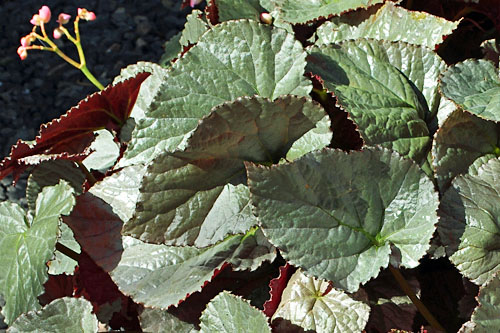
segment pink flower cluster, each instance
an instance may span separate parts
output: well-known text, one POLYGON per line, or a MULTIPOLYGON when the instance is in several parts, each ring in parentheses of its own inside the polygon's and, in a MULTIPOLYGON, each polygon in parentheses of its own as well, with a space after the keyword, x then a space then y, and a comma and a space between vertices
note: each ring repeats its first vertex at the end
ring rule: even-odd
MULTIPOLYGON (((40 50, 40 46, 32 46, 31 44, 38 39, 42 41, 47 41, 48 38, 46 34, 44 25, 50 21, 51 17, 51 11, 48 6, 44 5, 39 10, 38 14, 34 14, 30 22, 34 27, 31 33, 21 38, 21 46, 16 50, 22 61, 27 58, 27 50, 36 48, 40 50), (36 33, 36 28, 40 26, 43 36, 36 33)), ((59 23, 59 27, 53 30, 53 37, 57 39, 61 38, 63 34, 67 33, 67 30, 62 26, 70 21, 71 15, 64 13, 58 15, 57 23, 59 23)), ((75 25, 79 19, 88 21, 92 21, 96 19, 95 13, 91 12, 84 8, 78 8, 78 14, 75 20, 75 25)))

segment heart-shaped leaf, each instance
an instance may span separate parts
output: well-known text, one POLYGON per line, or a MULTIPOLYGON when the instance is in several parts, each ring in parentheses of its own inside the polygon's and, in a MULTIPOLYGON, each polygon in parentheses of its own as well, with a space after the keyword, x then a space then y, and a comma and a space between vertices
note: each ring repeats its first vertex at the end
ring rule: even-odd
POLYGON ((209 246, 225 238, 226 235, 244 232, 257 223, 249 204, 249 194, 244 176, 244 161, 267 163, 276 163, 285 155, 294 141, 313 128, 325 114, 319 105, 304 97, 287 96, 273 101, 256 96, 249 98, 240 98, 233 102, 223 104, 215 108, 209 116, 202 120, 187 142, 185 150, 159 156, 149 168, 144 177, 134 219, 125 222, 123 233, 147 242, 174 245, 195 245, 199 247, 209 246))
POLYGON ((438 196, 431 181, 413 161, 403 159, 397 153, 379 148, 369 148, 349 153, 327 149, 307 154, 292 163, 282 164, 268 168, 248 163, 247 167, 252 201, 257 216, 265 234, 271 242, 290 263, 304 269, 305 273, 332 281, 334 285, 351 292, 357 290, 359 285, 378 275, 381 267, 388 267, 390 256, 394 265, 402 265, 409 268, 418 266, 418 261, 426 252, 437 221, 438 196))
MULTIPOLYGON (((276 255, 276 250, 262 235, 260 230, 252 229, 245 235, 240 234, 230 236, 220 243, 204 249, 146 244, 130 237, 121 237, 122 220, 112 211, 126 206, 126 201, 135 199, 133 186, 126 187, 127 195, 119 196, 110 201, 112 208, 91 193, 86 193, 77 198, 77 203, 71 215, 63 219, 72 229, 76 238, 95 263, 108 273, 121 291, 146 306, 165 309, 182 301, 190 294, 201 290, 206 281, 210 281, 215 270, 221 268, 226 262, 234 265, 236 269, 256 269, 264 260, 273 261, 276 255), (160 294, 157 288, 163 290, 160 294)), ((136 166, 125 168, 126 172, 114 180, 127 176, 136 166)))
POLYGON ((301 45, 292 35, 281 29, 274 29, 254 21, 240 20, 224 22, 212 28, 200 38, 199 42, 174 63, 146 114, 146 118, 138 122, 133 134, 131 143, 118 165, 120 167, 151 161, 162 152, 175 150, 186 137, 189 132, 196 128, 199 119, 208 114, 213 107, 222 103, 235 100, 237 97, 259 95, 273 100, 282 95, 291 94, 307 97, 311 89, 310 82, 303 76, 305 65, 305 53, 301 45))
POLYGON ((431 147, 431 133, 437 129, 437 114, 442 106, 437 83, 438 77, 445 64, 436 54, 429 49, 401 42, 393 43, 371 40, 360 39, 355 41, 346 41, 337 46, 333 45, 311 48, 309 52, 307 70, 323 78, 325 87, 336 95, 339 103, 349 114, 357 126, 365 143, 369 145, 380 144, 385 147, 394 149, 403 155, 412 158, 418 163, 426 163, 428 153, 431 147))
POLYGON ((397 6, 392 2, 388 0, 374 15, 369 15, 364 11, 356 11, 335 17, 330 21, 326 22, 317 29, 317 38, 316 45, 330 44, 339 42, 350 39, 365 38, 370 38, 389 41, 402 41, 418 45, 426 46, 432 49, 438 44, 442 42, 444 37, 452 33, 457 27, 460 21, 451 21, 423 12, 410 11, 403 7, 397 6))

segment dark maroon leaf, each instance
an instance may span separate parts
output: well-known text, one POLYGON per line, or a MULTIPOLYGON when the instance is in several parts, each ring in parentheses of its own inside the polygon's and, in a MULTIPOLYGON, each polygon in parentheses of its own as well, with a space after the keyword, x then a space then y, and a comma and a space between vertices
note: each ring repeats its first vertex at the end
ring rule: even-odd
POLYGON ((113 313, 112 317, 109 323, 112 329, 117 329, 124 328, 127 330, 140 330, 140 325, 138 319, 137 306, 130 298, 122 294, 106 272, 96 265, 88 254, 82 251, 78 262, 79 266, 75 274, 77 288, 75 291, 75 297, 84 297, 92 303, 94 311, 99 317, 99 309, 107 304, 115 303, 118 299, 121 305, 120 311, 113 313))
POLYGON ((39 134, 36 138, 34 143, 27 143, 20 140, 12 147, 10 155, 0 162, 0 179, 14 172, 14 181, 30 164, 37 164, 45 160, 66 159, 76 161, 81 161, 91 152, 87 149, 94 138, 93 131, 105 128, 114 133, 119 134, 120 129, 130 114, 137 98, 141 84, 151 73, 140 73, 135 77, 104 89, 87 97, 61 117, 41 126, 39 134))
POLYGON ((41 305, 46 305, 56 299, 64 297, 72 297, 74 292, 75 286, 75 276, 73 275, 59 274, 61 275, 49 275, 49 279, 45 282, 44 287, 45 293, 38 297, 41 305))
POLYGON ((63 218, 65 223, 69 225, 73 232, 76 240, 92 259, 102 268, 108 272, 112 271, 120 261, 123 250, 122 243, 121 231, 123 223, 119 217, 113 212, 111 206, 99 198, 88 192, 81 195, 76 198, 76 203, 70 215, 63 218))
POLYGON ((269 285, 270 287, 270 299, 264 303, 264 313, 270 318, 273 316, 277 309, 281 300, 281 297, 284 290, 285 289, 290 278, 296 270, 297 268, 287 263, 285 266, 280 267, 279 272, 280 272, 278 277, 270 281, 269 285))
POLYGON ((219 23, 219 20, 218 9, 216 5, 215 0, 210 0, 207 2, 207 6, 205 8, 206 17, 209 22, 213 25, 215 25, 219 23))

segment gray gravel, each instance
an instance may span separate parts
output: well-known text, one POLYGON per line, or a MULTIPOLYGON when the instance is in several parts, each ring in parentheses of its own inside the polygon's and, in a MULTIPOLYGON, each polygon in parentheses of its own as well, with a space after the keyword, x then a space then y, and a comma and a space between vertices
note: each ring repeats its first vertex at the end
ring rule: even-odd
MULTIPOLYGON (((78 70, 66 63, 52 52, 30 51, 26 60, 21 61, 16 52, 21 37, 29 33, 32 27, 29 21, 42 5, 48 5, 52 11, 52 18, 48 26, 50 31, 57 26, 55 22, 59 13, 64 12, 74 16, 79 6, 95 12, 97 16, 96 21, 80 23, 80 28, 85 55, 89 68, 102 84, 108 85, 119 72, 121 68, 139 61, 149 61, 158 62, 163 52, 163 43, 183 28, 186 16, 190 9, 180 10, 181 0, 158 0, 142 1, 120 0, 67 1, 57 0, 31 1, 23 0, 2 1, 0 8, 0 30, 3 36, 0 40, 0 159, 8 155, 11 147, 18 139, 33 140, 38 132, 40 125, 60 116, 81 100, 97 90, 78 70)), ((24 204, 26 178, 25 174, 16 187, 11 186, 11 178, 6 178, 0 181, 0 201, 11 200, 24 204)), ((61 47, 70 55, 77 59, 73 45, 62 38, 61 47)), ((72 27, 71 21, 68 27, 72 27)))

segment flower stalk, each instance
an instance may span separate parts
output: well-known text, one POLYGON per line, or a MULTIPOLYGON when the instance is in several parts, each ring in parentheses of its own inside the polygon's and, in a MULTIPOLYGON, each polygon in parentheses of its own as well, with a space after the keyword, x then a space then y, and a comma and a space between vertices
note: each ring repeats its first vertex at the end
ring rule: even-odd
POLYGON ((79 27, 79 21, 84 20, 91 21, 96 19, 96 15, 84 8, 78 8, 78 14, 74 21, 74 37, 64 25, 69 22, 71 15, 64 13, 59 14, 58 19, 59 26, 53 32, 53 36, 56 40, 64 36, 76 46, 79 58, 78 62, 65 54, 51 39, 47 34, 45 24, 49 22, 51 17, 51 12, 48 6, 42 6, 38 14, 33 15, 31 22, 34 26, 31 33, 21 38, 21 46, 16 50, 22 61, 27 58, 28 50, 36 50, 49 51, 53 52, 70 64, 81 71, 91 83, 95 85, 100 91, 105 88, 88 69, 81 42, 79 27), (43 45, 32 45, 34 41, 38 41, 43 45), (40 33, 37 32, 39 26, 40 33))

